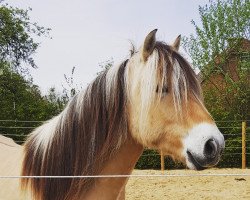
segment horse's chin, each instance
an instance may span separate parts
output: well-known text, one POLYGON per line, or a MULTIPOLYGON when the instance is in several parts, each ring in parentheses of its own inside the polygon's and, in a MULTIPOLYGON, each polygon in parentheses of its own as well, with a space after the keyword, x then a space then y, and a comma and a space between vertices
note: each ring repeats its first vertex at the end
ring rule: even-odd
POLYGON ((188 151, 185 157, 186 157, 186 164, 189 169, 196 170, 198 171, 203 170, 216 166, 218 164, 219 160, 220 157, 219 157, 212 163, 208 165, 203 165, 189 152, 188 151))
POLYGON ((191 154, 188 153, 184 156, 179 156, 166 154, 164 155, 169 155, 174 161, 178 161, 182 163, 188 167, 188 169, 200 171, 201 170, 207 169, 208 168, 207 166, 205 167, 200 164, 195 159, 191 154))
POLYGON ((188 168, 194 170, 198 170, 198 171, 206 169, 206 167, 200 165, 199 162, 196 161, 194 157, 193 157, 191 153, 187 152, 186 164, 188 168))

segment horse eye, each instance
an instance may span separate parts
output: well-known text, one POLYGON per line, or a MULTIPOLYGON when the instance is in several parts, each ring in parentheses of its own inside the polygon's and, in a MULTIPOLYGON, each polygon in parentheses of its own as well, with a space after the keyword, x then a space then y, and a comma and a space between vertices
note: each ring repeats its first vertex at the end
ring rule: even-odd
MULTIPOLYGON (((164 93, 168 93, 168 87, 167 86, 163 86, 162 89, 161 93, 162 91, 163 95, 164 93)), ((159 93, 159 86, 157 84, 156 92, 159 93)))

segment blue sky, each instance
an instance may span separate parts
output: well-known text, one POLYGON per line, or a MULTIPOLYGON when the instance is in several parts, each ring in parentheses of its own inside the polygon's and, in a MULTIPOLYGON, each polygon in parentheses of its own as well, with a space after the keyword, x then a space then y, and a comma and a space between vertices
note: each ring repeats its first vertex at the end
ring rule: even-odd
POLYGON ((141 45, 147 33, 158 27, 157 38, 171 44, 179 34, 188 36, 189 34, 194 33, 194 28, 190 21, 193 19, 197 22, 199 22, 198 6, 208 4, 208 0, 126 0, 76 0, 72 1, 60 0, 44 0, 40 1, 34 0, 6 0, 5 3, 25 9, 31 6, 32 10, 30 13, 31 20, 38 22, 38 24, 52 29, 50 33, 52 39, 46 38, 37 39, 41 44, 35 56, 35 60, 39 68, 31 71, 35 84, 39 85, 44 93, 51 87, 55 86, 58 90, 62 89, 61 84, 65 83, 63 74, 70 74, 73 66, 76 66, 75 77, 76 82, 84 87, 95 77, 97 72, 101 70, 99 64, 113 58, 116 65, 128 57, 130 46, 130 39, 138 47, 141 45))

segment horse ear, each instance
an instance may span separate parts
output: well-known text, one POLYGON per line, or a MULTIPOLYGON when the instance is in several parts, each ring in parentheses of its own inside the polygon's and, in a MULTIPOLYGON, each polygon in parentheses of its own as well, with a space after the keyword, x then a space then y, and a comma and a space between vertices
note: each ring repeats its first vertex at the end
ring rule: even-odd
POLYGON ((172 45, 172 46, 177 52, 179 50, 181 38, 181 35, 179 35, 175 40, 173 44, 172 45))
POLYGON ((157 30, 158 29, 155 29, 149 33, 146 37, 144 41, 143 48, 142 57, 144 62, 146 62, 149 56, 150 56, 154 49, 156 41, 156 35, 155 37, 157 30))

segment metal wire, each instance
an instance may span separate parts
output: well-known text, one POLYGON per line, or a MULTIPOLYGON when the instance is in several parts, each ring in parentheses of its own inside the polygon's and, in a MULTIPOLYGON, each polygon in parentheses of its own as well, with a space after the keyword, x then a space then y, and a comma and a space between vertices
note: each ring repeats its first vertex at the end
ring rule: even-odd
POLYGON ((240 148, 241 149, 243 147, 237 146, 235 147, 225 147, 225 149, 239 149, 240 148))
POLYGON ((37 127, 15 127, 11 126, 13 127, 0 126, 0 128, 14 129, 32 129, 37 127))
POLYGON ((15 134, 0 134, 4 136, 9 136, 22 137, 27 137, 27 135, 15 134))
POLYGON ((236 139, 232 140, 226 140, 226 142, 230 142, 228 141, 233 142, 240 142, 241 144, 242 140, 240 139, 236 139))
MULTIPOLYGON (((226 154, 222 154, 222 156, 225 155, 241 155, 243 153, 224 153, 226 154)), ((244 154, 249 155, 250 153, 246 153, 244 154)))
POLYGON ((224 120, 226 121, 222 120, 220 121, 214 121, 217 122, 239 122, 246 121, 250 121, 250 120, 224 120))
POLYGON ((160 154, 143 154, 145 155, 141 155, 141 157, 145 157, 154 156, 160 156, 160 154))
POLYGON ((236 135, 240 136, 243 135, 241 133, 239 134, 222 134, 225 136, 238 136, 236 135))
MULTIPOLYGON (((5 128, 16 129, 20 128, 21 129, 28 128, 26 129, 32 128, 36 128, 37 126, 32 127, 28 127, 16 126, 0 126, 0 128, 5 128)), ((240 136, 243 134, 241 133, 237 134, 222 134, 225 136, 238 136, 236 135, 240 136)), ((220 128, 242 128, 240 127, 217 127, 220 128)), ((248 136, 250 133, 246 133, 248 136)))
POLYGON ((0 122, 12 122, 25 123, 40 123, 45 121, 29 121, 15 120, 0 120, 0 122))
MULTIPOLYGON (((144 157, 157 156, 161 156, 161 154, 143 154, 145 155, 141 155, 140 157, 144 157)), ((222 154, 222 156, 225 155, 238 155, 243 154, 238 152, 236 153, 226 153, 222 154)), ((250 153, 246 153, 247 155, 250 154, 250 153)))
POLYGON ((140 174, 122 175, 95 175, 77 176, 0 176, 0 178, 5 179, 13 179, 22 178, 41 179, 51 178, 54 179, 67 179, 92 178, 146 178, 154 178, 158 177, 161 178, 166 177, 164 178, 171 177, 200 177, 207 176, 205 177, 220 176, 250 176, 250 174, 244 173, 239 173, 237 174, 169 174, 163 175, 165 174, 157 175, 140 174))
MULTIPOLYGON (((31 122, 43 122, 45 121, 35 120, 30 120, 32 121, 26 120, 0 120, 0 122, 28 122, 26 123, 31 122)), ((250 120, 250 119, 248 120, 223 120, 215 121, 216 123, 223 122, 240 122, 244 121, 249 122, 250 120)))
MULTIPOLYGON (((240 146, 236 147, 225 147, 225 152, 228 148, 228 150, 231 149, 229 150, 233 149, 231 150, 236 149, 242 149, 242 147, 238 147, 240 146)), ((15 136, 20 137, 18 136, 22 137, 26 137, 26 135, 17 135, 7 134, 3 134, 1 135, 8 136, 15 136)), ((147 154, 145 155, 140 155, 143 156, 150 156, 159 155, 160 157, 160 154, 147 154)), ((22 140, 17 141, 19 140, 15 141, 17 143, 23 143, 26 141, 24 140, 20 141, 22 140)), ((246 147, 246 149, 250 149, 250 147, 246 147)), ((224 153, 223 155, 225 155, 224 153)))
POLYGON ((232 129, 230 128, 243 128, 241 127, 218 127, 219 129, 221 128, 225 129, 228 128, 232 129))
MULTIPOLYGON (((238 133, 240 134, 223 134, 225 137, 226 135, 233 136, 242 136, 242 133, 238 133)), ((249 133, 246 133, 246 135, 250 135, 250 131, 249 133)))

